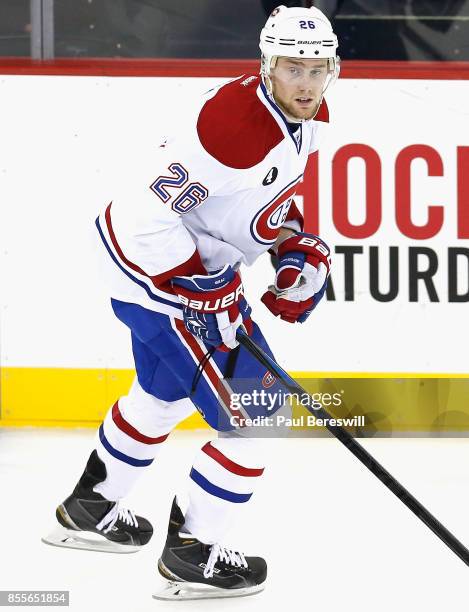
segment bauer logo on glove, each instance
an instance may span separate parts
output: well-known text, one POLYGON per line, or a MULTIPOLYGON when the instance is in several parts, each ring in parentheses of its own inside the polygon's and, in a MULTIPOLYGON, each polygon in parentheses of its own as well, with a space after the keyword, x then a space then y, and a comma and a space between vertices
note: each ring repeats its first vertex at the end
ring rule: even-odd
POLYGON ((312 234, 298 233, 283 241, 278 248, 278 259, 275 282, 262 297, 262 301, 273 314, 288 322, 304 322, 322 298, 326 289, 331 265, 329 247, 319 237, 312 234))
POLYGON ((238 345, 236 338, 236 329, 243 324, 249 335, 252 331, 251 310, 243 295, 243 288, 239 273, 234 271, 231 266, 227 265, 222 269, 207 275, 182 276, 173 278, 172 283, 173 288, 183 306, 183 316, 186 329, 193 334, 207 343, 225 351, 234 348, 238 345))

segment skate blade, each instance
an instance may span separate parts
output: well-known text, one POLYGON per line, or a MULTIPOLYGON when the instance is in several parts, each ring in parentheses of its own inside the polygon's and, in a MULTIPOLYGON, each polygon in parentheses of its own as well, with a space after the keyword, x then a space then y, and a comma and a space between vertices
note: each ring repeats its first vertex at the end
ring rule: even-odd
POLYGON ((265 585, 263 584, 250 587, 234 589, 225 589, 210 585, 205 585, 200 583, 188 582, 169 581, 163 589, 152 595, 154 599, 166 601, 181 601, 205 599, 211 599, 239 597, 243 597, 256 594, 264 590, 265 585))
POLYGON ((48 536, 41 538, 41 541, 49 545, 74 549, 101 552, 126 554, 138 552, 141 546, 119 544, 108 540, 98 534, 94 534, 91 532, 79 532, 60 527, 56 527, 48 536))

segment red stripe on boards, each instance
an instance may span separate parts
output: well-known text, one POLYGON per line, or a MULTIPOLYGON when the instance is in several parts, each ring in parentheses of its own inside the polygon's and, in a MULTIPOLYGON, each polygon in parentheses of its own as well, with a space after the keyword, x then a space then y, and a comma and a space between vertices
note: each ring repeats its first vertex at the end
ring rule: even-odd
MULTIPOLYGON (((0 74, 31 75, 50 75, 136 77, 237 77, 243 74, 258 73, 260 66, 259 59, 244 60, 226 59, 158 58, 144 58, 140 59, 118 58, 61 58, 53 60, 38 61, 27 57, 1 57, 0 62, 0 74)), ((341 64, 341 79, 425 79, 452 80, 469 80, 469 61, 397 61, 345 60, 341 64)))

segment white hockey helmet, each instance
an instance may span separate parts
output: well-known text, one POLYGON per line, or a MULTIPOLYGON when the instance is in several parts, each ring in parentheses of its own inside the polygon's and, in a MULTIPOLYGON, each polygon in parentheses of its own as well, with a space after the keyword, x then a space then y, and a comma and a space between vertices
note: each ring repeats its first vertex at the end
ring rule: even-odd
POLYGON ((328 59, 329 74, 322 93, 337 79, 340 69, 340 59, 337 55, 338 41, 331 24, 327 17, 317 8, 288 7, 281 5, 273 10, 260 34, 261 66, 261 75, 268 92, 272 95, 270 72, 275 66, 278 56, 305 59, 328 59))

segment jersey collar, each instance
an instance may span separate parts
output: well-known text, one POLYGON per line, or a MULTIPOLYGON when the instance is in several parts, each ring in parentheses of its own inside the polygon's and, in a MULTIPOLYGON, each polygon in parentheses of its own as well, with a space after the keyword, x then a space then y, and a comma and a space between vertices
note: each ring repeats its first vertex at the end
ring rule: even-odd
POLYGON ((258 96, 264 104, 269 109, 286 136, 291 139, 296 149, 298 154, 300 153, 302 144, 303 126, 301 121, 299 124, 299 131, 297 130, 294 135, 290 129, 287 119, 280 108, 272 99, 269 95, 263 82, 261 81, 258 88, 258 96))

